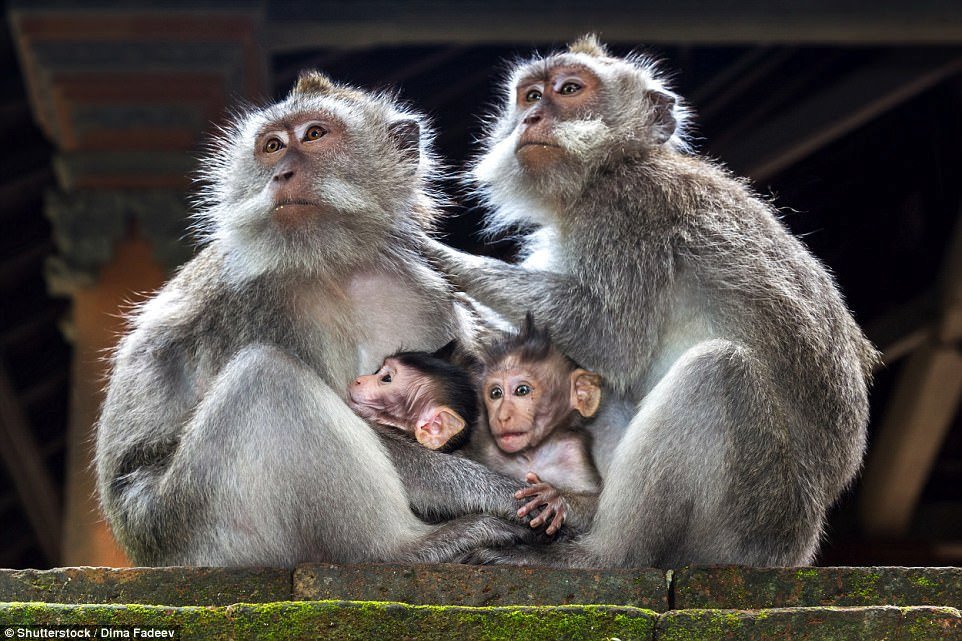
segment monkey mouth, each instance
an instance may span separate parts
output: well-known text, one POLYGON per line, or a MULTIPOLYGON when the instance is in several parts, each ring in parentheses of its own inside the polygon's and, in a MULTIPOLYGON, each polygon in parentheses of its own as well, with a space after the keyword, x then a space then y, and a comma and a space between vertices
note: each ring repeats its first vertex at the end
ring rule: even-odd
POLYGON ((561 149, 560 145, 552 142, 544 141, 531 140, 527 141, 520 141, 516 148, 516 152, 521 150, 525 148, 534 146, 543 148, 547 147, 561 149))
POLYGON ((285 199, 275 203, 273 211, 277 211, 285 207, 292 206, 306 206, 320 208, 321 206, 319 202, 310 200, 300 199, 285 199))

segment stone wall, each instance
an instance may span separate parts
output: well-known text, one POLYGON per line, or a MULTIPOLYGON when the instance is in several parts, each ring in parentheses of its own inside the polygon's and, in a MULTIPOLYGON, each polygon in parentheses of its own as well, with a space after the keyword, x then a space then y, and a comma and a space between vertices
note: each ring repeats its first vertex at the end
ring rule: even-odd
POLYGON ((67 568, 45 571, 0 569, 0 636, 13 626, 89 626, 94 633, 104 627, 119 630, 149 627, 174 631, 176 639, 472 640, 476 639, 668 641, 681 640, 778 640, 962 641, 962 568, 782 568, 698 567, 675 570, 566 570, 508 567, 377 565, 304 565, 293 571, 274 569, 144 568, 127 569, 67 568))

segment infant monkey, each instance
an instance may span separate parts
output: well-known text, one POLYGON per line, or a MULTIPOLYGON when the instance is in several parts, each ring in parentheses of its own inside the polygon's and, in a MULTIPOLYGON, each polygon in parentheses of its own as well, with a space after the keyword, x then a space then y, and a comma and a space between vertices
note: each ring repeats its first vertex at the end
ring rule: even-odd
POLYGON ((466 443, 479 414, 475 385, 470 372, 448 361, 454 348, 453 342, 435 353, 419 352, 400 352, 386 358, 377 373, 358 377, 348 388, 349 405, 357 414, 377 427, 394 428, 414 438, 426 448, 442 452, 454 451, 466 443))
MULTIPOLYGON (((539 511, 529 524, 535 528, 547 523, 545 534, 554 535, 564 523, 581 532, 591 525, 601 481, 590 454, 589 434, 583 429, 583 420, 596 414, 601 400, 600 376, 579 367, 554 346, 547 331, 537 328, 529 313, 520 332, 485 347, 482 358, 481 388, 487 413, 487 429, 480 428, 461 454, 497 471, 532 484, 515 495, 519 499, 530 499, 518 512, 520 517, 539 511)), ((467 443, 479 415, 476 388, 469 371, 448 361, 454 348, 451 344, 433 354, 422 352, 402 352, 389 357, 375 374, 358 377, 349 388, 350 407, 374 426, 398 429, 432 450, 451 453, 467 443)))
POLYGON ((528 482, 532 485, 518 492, 516 498, 532 498, 517 512, 521 517, 540 509, 530 525, 535 528, 547 522, 546 535, 555 534, 565 522, 575 530, 586 531, 594 517, 601 481, 590 452, 590 436, 583 428, 585 419, 596 415, 601 401, 601 376, 581 368, 554 345, 547 330, 538 328, 529 312, 520 332, 488 346, 483 353, 482 394, 486 409, 488 430, 481 430, 472 443, 473 458, 500 472, 528 482))

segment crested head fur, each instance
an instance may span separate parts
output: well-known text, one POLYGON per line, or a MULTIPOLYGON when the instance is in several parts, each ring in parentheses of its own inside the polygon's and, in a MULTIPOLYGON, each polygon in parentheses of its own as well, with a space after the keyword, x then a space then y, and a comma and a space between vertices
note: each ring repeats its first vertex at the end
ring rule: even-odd
POLYGON ((203 185, 195 203, 194 228, 202 242, 216 243, 224 251, 229 269, 241 279, 267 274, 313 275, 347 269, 363 260, 373 260, 379 252, 411 246, 411 239, 431 227, 438 209, 427 185, 434 168, 430 129, 424 117, 399 103, 393 94, 368 92, 334 82, 318 71, 303 72, 287 98, 262 108, 248 108, 237 113, 212 141, 198 181, 203 185), (267 190, 273 172, 255 158, 255 142, 259 134, 275 124, 313 113, 339 122, 344 132, 336 152, 324 161, 323 173, 314 180, 314 197, 332 212, 297 234, 285 233, 272 221, 273 202, 267 190), (399 122, 415 133, 414 149, 401 147, 391 131, 399 122))
POLYGON ((631 157, 643 157, 658 148, 680 153, 688 152, 686 137, 688 109, 671 89, 653 59, 640 54, 613 57, 593 33, 577 38, 564 50, 532 58, 514 65, 505 83, 501 108, 488 122, 485 149, 472 167, 471 178, 481 195, 496 211, 488 219, 488 232, 500 233, 518 226, 548 224, 557 216, 558 203, 572 202, 593 174, 604 167, 631 157), (565 159, 543 175, 533 175, 522 168, 515 154, 524 109, 516 108, 516 87, 523 78, 547 74, 549 70, 559 66, 584 67, 601 80, 598 109, 580 119, 561 122, 554 128, 557 143, 565 152, 565 159), (652 125, 665 110, 670 111, 674 129, 667 133, 655 129, 652 125))

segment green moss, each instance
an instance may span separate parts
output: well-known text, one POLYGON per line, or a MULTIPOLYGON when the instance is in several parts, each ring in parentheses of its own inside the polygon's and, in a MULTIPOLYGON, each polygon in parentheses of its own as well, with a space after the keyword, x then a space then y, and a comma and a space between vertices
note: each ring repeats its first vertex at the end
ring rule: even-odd
POLYGON ((689 641, 693 639, 720 639, 729 638, 731 634, 741 631, 746 625, 746 614, 730 610, 700 610, 690 610, 676 611, 663 616, 662 623, 659 627, 657 638, 661 641, 689 641))
POLYGON ((868 573, 862 573, 854 574, 849 581, 851 587, 849 594, 863 605, 871 605, 880 603, 881 598, 878 589, 878 585, 881 579, 881 575, 877 573, 868 573))
POLYGON ((818 578, 818 570, 812 568, 807 569, 800 569, 796 571, 796 579, 799 580, 814 579, 818 578))
POLYGON ((924 576, 918 576, 911 579, 913 583, 917 586, 927 588, 937 587, 938 583, 931 579, 923 575, 924 576))
POLYGON ((224 607, 170 607, 139 605, 72 605, 29 603, 0 605, 0 624, 61 624, 123 626, 136 625, 179 629, 179 639, 336 639, 340 641, 383 640, 416 638, 430 641, 443 639, 505 641, 521 638, 530 641, 563 639, 574 641, 616 638, 643 641, 653 638, 657 614, 649 610, 617 606, 464 607, 460 606, 413 606, 389 602, 279 602, 263 604, 241 604, 224 607))

